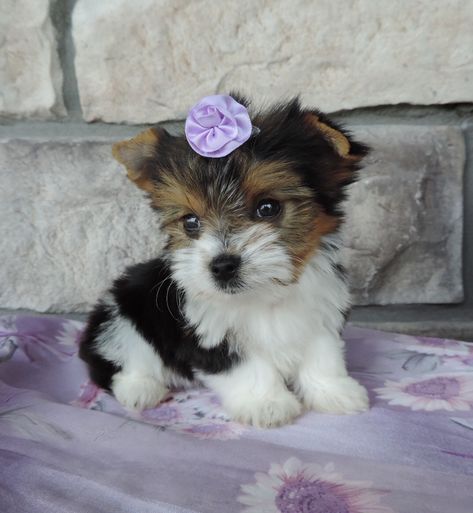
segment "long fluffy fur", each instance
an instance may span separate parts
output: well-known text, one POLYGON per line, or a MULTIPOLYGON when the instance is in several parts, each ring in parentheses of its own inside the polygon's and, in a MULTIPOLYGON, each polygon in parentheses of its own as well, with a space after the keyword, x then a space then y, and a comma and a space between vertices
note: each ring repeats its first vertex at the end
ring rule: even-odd
POLYGON ((158 127, 116 146, 113 154, 127 167, 130 178, 149 195, 153 207, 158 211, 169 240, 164 253, 154 260, 129 268, 97 304, 89 319, 79 353, 89 366, 91 378, 100 386, 109 390, 127 407, 140 409, 156 405, 176 385, 188 384, 197 379, 217 391, 232 418, 266 428, 288 422, 306 408, 335 413, 354 413, 368 408, 367 392, 347 374, 340 334, 349 305, 348 285, 340 262, 338 232, 343 216, 341 203, 367 149, 316 110, 303 110, 297 100, 251 115, 260 132, 226 158, 207 159, 192 153, 182 136, 173 137, 158 127), (236 283, 222 288, 209 270, 210 263, 221 254, 237 255, 241 262, 236 283), (282 213, 273 220, 260 220, 253 216, 255 206, 262 197, 276 198, 282 205, 282 213), (183 217, 191 212, 203 220, 199 233, 187 234, 182 227, 183 217))

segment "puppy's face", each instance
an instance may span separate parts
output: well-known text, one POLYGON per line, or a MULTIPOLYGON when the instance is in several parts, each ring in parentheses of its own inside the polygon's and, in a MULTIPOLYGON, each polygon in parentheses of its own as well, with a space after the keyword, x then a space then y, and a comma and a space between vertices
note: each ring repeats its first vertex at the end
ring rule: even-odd
POLYGON ((320 113, 301 109, 297 100, 251 116, 253 124, 261 130, 228 156, 214 159, 202 157, 192 151, 185 138, 172 136, 160 128, 149 129, 130 141, 114 145, 114 156, 127 167, 129 177, 149 194, 152 206, 160 213, 163 228, 168 235, 167 252, 175 277, 188 293, 198 295, 257 294, 271 294, 275 288, 291 284, 297 280, 311 256, 316 252, 323 236, 336 231, 341 221, 340 203, 344 196, 344 188, 354 180, 358 163, 368 150, 364 146, 351 140, 320 113))

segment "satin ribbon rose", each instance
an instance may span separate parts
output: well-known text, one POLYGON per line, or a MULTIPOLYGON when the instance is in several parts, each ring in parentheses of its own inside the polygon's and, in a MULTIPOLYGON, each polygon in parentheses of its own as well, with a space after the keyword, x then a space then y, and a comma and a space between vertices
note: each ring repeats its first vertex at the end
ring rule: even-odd
POLYGON ((216 158, 223 157, 229 154, 248 140, 252 132, 252 124, 247 109, 230 96, 226 95, 214 95, 205 97, 189 111, 185 125, 185 132, 188 143, 196 153, 205 157, 216 158))

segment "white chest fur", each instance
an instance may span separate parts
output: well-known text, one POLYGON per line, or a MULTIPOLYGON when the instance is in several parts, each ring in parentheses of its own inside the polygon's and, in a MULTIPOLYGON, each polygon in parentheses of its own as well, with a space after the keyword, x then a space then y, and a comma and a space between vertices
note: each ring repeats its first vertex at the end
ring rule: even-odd
POLYGON ((232 295, 190 300, 186 303, 185 314, 199 336, 201 345, 208 348, 217 346, 225 336, 235 350, 243 355, 258 354, 270 359, 283 375, 289 375, 295 366, 299 364, 305 353, 305 348, 317 334, 322 331, 337 333, 343 322, 343 311, 349 307, 349 297, 347 286, 334 269, 333 260, 336 254, 319 252, 307 266, 297 283, 285 287, 279 286, 252 294, 232 295))

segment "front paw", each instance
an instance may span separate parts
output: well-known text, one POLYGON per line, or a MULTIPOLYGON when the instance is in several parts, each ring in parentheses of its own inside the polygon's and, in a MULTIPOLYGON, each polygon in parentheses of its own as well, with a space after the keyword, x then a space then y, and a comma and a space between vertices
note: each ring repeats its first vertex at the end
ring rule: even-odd
POLYGON ((288 391, 272 396, 267 396, 257 399, 250 395, 246 398, 238 397, 237 400, 224 400, 224 405, 232 418, 235 421, 261 428, 271 428, 276 427, 290 423, 293 419, 300 415, 302 407, 297 398, 288 391))
POLYGON ((342 377, 329 377, 319 378, 311 383, 310 386, 301 391, 304 405, 309 409, 319 412, 335 414, 351 414, 360 413, 369 409, 369 401, 368 394, 365 388, 352 378, 348 376, 342 377))
POLYGON ((124 406, 129 409, 138 410, 142 410, 153 407, 160 403, 168 391, 159 380, 151 376, 144 375, 130 374, 119 372, 113 378, 112 387, 112 391, 117 400, 124 406))

